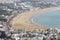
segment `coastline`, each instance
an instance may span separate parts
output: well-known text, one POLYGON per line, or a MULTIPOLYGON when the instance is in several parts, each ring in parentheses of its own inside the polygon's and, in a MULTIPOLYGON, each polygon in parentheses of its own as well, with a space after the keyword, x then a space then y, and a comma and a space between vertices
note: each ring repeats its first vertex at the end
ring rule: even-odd
MULTIPOLYGON (((45 26, 40 24, 36 23, 37 22, 33 20, 37 18, 34 17, 41 16, 41 14, 45 14, 50 12, 57 11, 57 10, 60 11, 60 9, 54 9, 56 10, 52 10, 40 13, 35 14, 30 17, 29 21, 33 23, 34 25, 41 26, 48 28, 54 28, 54 26, 49 26, 45 25, 45 26)), ((49 13, 52 14, 54 13, 49 13)), ((57 27, 58 29, 58 26, 57 27)))
POLYGON ((34 24, 30 21, 29 20, 32 15, 44 12, 51 10, 54 10, 58 8, 59 10, 60 6, 58 7, 54 7, 41 9, 30 11, 25 12, 18 15, 17 17, 13 18, 12 23, 12 27, 17 30, 20 29, 24 29, 28 31, 31 31, 35 29, 46 30, 48 28, 40 26, 34 24))

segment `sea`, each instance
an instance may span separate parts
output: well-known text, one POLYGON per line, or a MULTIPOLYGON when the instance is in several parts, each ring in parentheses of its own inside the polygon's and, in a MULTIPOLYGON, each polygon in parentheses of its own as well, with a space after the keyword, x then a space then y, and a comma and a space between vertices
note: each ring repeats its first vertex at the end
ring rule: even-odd
POLYGON ((34 24, 40 26, 51 28, 60 28, 60 9, 56 10, 48 11, 44 12, 35 14, 31 17, 30 16, 30 21, 34 24))

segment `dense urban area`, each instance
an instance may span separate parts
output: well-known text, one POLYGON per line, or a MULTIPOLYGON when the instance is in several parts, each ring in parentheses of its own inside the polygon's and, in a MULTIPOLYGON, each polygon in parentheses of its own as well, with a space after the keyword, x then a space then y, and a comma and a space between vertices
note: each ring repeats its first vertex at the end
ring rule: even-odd
POLYGON ((29 11, 32 10, 41 9, 46 8, 59 6, 60 4, 60 0, 1 0, 0 3, 0 39, 3 40, 60 40, 60 29, 54 28, 48 28, 47 30, 43 31, 42 31, 38 29, 35 30, 31 32, 30 31, 22 30, 21 29, 17 31, 13 28, 12 27, 10 21, 19 14, 23 12, 29 11))

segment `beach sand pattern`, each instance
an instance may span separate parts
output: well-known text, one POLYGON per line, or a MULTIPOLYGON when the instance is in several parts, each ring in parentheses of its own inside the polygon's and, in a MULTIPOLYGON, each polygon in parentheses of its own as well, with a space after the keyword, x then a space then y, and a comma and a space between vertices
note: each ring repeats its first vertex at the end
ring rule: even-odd
POLYGON ((39 26, 34 24, 29 20, 32 15, 44 12, 52 10, 59 8, 60 8, 60 5, 59 7, 55 7, 49 8, 41 9, 30 11, 25 12, 20 14, 12 20, 12 27, 17 30, 20 29, 24 29, 28 31, 31 31, 35 29, 46 30, 48 28, 41 26, 39 26))

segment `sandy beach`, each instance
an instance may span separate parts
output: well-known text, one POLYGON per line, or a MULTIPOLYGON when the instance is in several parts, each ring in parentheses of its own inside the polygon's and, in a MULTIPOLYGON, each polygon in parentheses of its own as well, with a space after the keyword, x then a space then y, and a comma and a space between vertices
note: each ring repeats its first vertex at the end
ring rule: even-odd
POLYGON ((20 29, 24 29, 28 31, 31 31, 35 29, 46 30, 48 28, 41 26, 39 26, 34 24, 29 20, 32 15, 36 14, 47 11, 53 10, 58 8, 59 10, 60 6, 58 7, 54 7, 42 9, 40 9, 29 11, 19 14, 17 17, 13 18, 12 23, 12 27, 17 30, 20 29))

